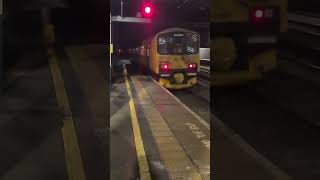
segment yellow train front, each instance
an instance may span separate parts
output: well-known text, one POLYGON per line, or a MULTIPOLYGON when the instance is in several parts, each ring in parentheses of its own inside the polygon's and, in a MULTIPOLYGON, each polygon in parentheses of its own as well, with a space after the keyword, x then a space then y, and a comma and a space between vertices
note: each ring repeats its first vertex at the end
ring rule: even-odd
POLYGON ((187 88, 191 87, 197 83, 197 77, 199 70, 200 57, 199 56, 200 36, 196 32, 181 28, 168 28, 158 33, 154 37, 149 40, 145 40, 140 48, 139 64, 141 71, 145 71, 143 70, 147 68, 154 78, 163 86, 169 89, 180 89, 187 88))
POLYGON ((232 85, 262 78, 265 73, 273 71, 277 66, 277 39, 280 33, 287 31, 287 0, 267 0, 263 1, 253 0, 217 0, 211 2, 211 39, 211 52, 213 72, 211 74, 211 84, 214 86, 219 86, 232 85))

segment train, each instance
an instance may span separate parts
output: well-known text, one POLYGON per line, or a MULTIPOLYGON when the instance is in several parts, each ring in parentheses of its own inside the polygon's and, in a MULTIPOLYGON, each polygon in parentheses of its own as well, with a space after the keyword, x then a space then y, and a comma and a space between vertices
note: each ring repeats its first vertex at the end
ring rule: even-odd
POLYGON ((164 87, 170 89, 182 89, 189 88, 197 84, 197 78, 200 67, 200 57, 199 53, 200 43, 200 34, 194 31, 178 27, 173 27, 162 30, 152 37, 144 40, 140 46, 129 51, 137 53, 138 68, 140 73, 148 73, 164 87))
POLYGON ((222 86, 233 85, 261 79, 265 77, 277 68, 277 40, 280 34, 286 32, 288 28, 288 4, 287 0, 218 0, 211 1, 210 22, 210 26, 211 66, 211 86, 222 86))

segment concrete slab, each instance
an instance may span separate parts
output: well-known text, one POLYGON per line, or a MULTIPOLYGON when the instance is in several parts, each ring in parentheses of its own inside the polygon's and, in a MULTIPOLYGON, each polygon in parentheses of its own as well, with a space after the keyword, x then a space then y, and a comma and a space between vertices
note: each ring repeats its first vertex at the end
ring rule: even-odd
MULTIPOLYGON (((59 108, 56 101, 50 69, 45 58, 36 57, 36 61, 42 61, 41 65, 30 69, 26 68, 21 68, 13 69, 13 73, 9 73, 10 78, 9 86, 6 93, 0 97, 0 139, 1 143, 0 148, 0 179, 17 180, 24 179, 29 180, 52 179, 67 179, 67 170, 65 165, 64 148, 63 140, 61 136, 62 118, 62 113, 59 108)), ((31 55, 26 58, 30 64, 30 59, 35 57, 31 55)))
MULTIPOLYGON (((138 96, 137 103, 140 104, 141 112, 146 119, 149 124, 150 121, 150 128, 157 148, 159 152, 160 157, 163 162, 168 173, 169 177, 174 178, 188 179, 193 178, 194 173, 199 179, 200 177, 199 171, 196 166, 189 160, 190 156, 186 153, 185 149, 181 144, 174 132, 171 128, 167 121, 163 120, 163 113, 162 109, 157 108, 157 102, 159 102, 158 105, 163 107, 170 106, 167 104, 171 104, 173 106, 179 106, 177 101, 173 98, 171 96, 167 96, 163 90, 162 94, 153 94, 150 93, 143 87, 158 86, 154 84, 149 84, 145 86, 139 81, 140 76, 135 76, 131 78, 136 92, 142 94, 138 96), (150 98, 152 102, 152 106, 147 106, 141 105, 139 101, 139 97, 142 97, 146 99, 150 98), (160 122, 161 126, 157 127, 154 122, 160 122), (157 140, 160 136, 160 142, 157 140)), ((154 87, 150 89, 155 90, 160 93, 162 92, 154 87)), ((146 80, 143 76, 141 79, 146 80)))

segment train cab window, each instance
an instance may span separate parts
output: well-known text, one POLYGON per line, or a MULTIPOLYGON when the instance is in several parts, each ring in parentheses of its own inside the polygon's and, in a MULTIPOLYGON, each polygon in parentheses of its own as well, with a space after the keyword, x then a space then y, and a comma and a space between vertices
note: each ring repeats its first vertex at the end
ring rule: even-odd
POLYGON ((187 53, 192 53, 190 54, 197 53, 198 50, 197 49, 199 45, 199 36, 195 34, 194 34, 189 38, 187 38, 187 45, 188 43, 187 49, 187 53))
POLYGON ((173 54, 194 54, 198 53, 199 49, 199 37, 197 34, 193 33, 167 33, 163 34, 158 35, 158 53, 161 54, 168 54, 166 55, 173 54))

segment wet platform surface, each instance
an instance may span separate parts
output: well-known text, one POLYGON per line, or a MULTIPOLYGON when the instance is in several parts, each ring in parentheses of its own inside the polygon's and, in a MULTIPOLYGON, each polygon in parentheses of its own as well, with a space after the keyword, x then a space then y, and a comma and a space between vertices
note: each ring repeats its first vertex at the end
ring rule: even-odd
POLYGON ((81 45, 56 48, 53 56, 39 55, 39 52, 28 52, 23 58, 27 59, 24 63, 12 69, 8 75, 9 81, 8 89, 0 98, 0 130, 2 143, 0 147, 0 179, 11 180, 29 179, 35 180, 52 179, 75 179, 79 180, 86 179, 108 179, 108 159, 109 155, 108 140, 109 105, 108 87, 105 62, 105 47, 101 45, 81 45), (34 65, 30 62, 38 62, 34 65))
MULTIPOLYGON (((210 179, 210 130, 208 124, 204 124, 178 101, 163 88, 152 80, 150 77, 140 76, 130 76, 128 79, 130 89, 134 103, 145 151, 152 179, 210 179)), ((111 134, 118 134, 116 135, 111 135, 111 167, 113 163, 115 168, 111 168, 111 173, 116 177, 117 174, 123 174, 119 171, 128 172, 127 168, 131 167, 134 171, 140 166, 135 152, 138 151, 131 143, 135 146, 134 135, 128 135, 133 130, 123 131, 125 127, 124 123, 130 126, 130 112, 128 105, 129 97, 126 91, 125 81, 122 77, 112 85, 111 96, 111 130, 111 134), (130 162, 124 160, 121 166, 119 162, 114 162, 112 158, 122 152, 123 143, 118 143, 118 139, 122 139, 128 144, 125 156, 135 157, 130 162)), ((137 172, 135 176, 140 176, 139 171, 137 172)), ((132 170, 130 175, 134 174, 132 170)))
MULTIPOLYGON (((185 167, 194 167, 201 176, 200 179, 210 179, 210 174, 212 179, 246 179, 251 180, 260 179, 273 180, 282 179, 291 179, 288 175, 276 166, 256 150, 237 134, 233 130, 229 128, 210 111, 210 102, 204 103, 210 99, 206 95, 207 90, 199 87, 172 93, 163 88, 154 81, 151 77, 138 75, 129 73, 128 79, 132 93, 139 122, 141 133, 150 170, 153 179, 172 179, 172 177, 185 179, 191 178, 191 174, 185 171, 185 167), (177 166, 181 173, 175 173, 179 176, 173 176, 171 168, 175 169, 174 166, 177 166), (184 158, 184 154, 192 162, 176 163, 184 158), (168 151, 176 151, 174 155, 162 156, 168 151), (201 105, 209 107, 195 107, 200 104, 197 99, 201 97, 201 105), (168 144, 177 142, 181 148, 168 144), (172 158, 171 164, 166 166, 166 162, 170 162, 170 158, 172 158), (197 92, 196 98, 193 93, 197 92)), ((125 78, 120 74, 118 80, 112 85, 111 98, 115 102, 122 98, 122 103, 127 104, 130 100, 130 96, 126 93, 125 78)), ((134 158, 135 163, 131 163, 132 172, 136 172, 134 178, 139 177, 138 162, 137 158, 134 158)), ((130 118, 130 116, 125 116, 124 112, 129 110, 127 105, 125 109, 121 108, 121 113, 122 118, 130 118)), ((134 137, 131 136, 126 140, 132 144, 134 137)), ((135 155, 134 142, 132 147, 131 155, 135 155)), ((117 124, 116 120, 111 118, 111 122, 117 124)), ((114 109, 120 110, 120 106, 115 106, 114 109)), ((126 123, 130 124, 130 121, 121 120, 126 123)), ((114 168, 117 172, 122 170, 114 168)), ((116 110, 114 116, 121 117, 116 115, 116 110)), ((121 136, 120 132, 117 136, 121 136)))
MULTIPOLYGON (((149 174, 150 179, 210 179, 210 175, 214 179, 285 179, 286 177, 267 163, 243 142, 231 131, 224 127, 218 119, 209 112, 199 113, 188 102, 198 103, 196 99, 186 102, 181 100, 155 82, 151 77, 131 74, 124 76, 120 73, 112 84, 108 80, 104 45, 84 45, 80 46, 67 46, 56 49, 54 57, 50 57, 49 62, 28 72, 20 69, 7 94, 1 97, 1 118, 0 131, 2 140, 1 151, 0 179, 10 180, 21 179, 93 179, 141 179, 149 174)), ((210 111, 210 108, 202 108, 202 110, 210 111)), ((202 106, 207 105, 202 102, 202 106)))

